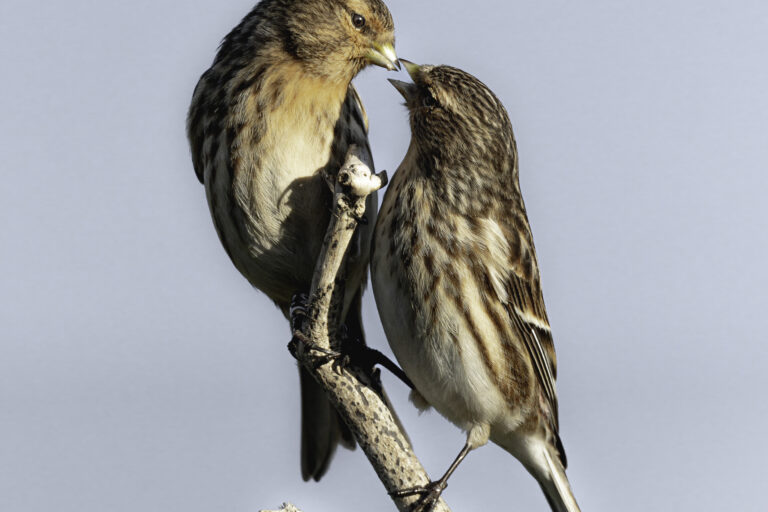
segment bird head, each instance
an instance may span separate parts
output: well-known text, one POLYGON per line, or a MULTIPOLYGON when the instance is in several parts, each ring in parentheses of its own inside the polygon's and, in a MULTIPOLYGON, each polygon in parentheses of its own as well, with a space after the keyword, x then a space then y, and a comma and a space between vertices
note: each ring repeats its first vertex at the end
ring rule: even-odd
POLYGON ((510 153, 510 143, 514 144, 511 122, 503 105, 490 89, 478 79, 468 73, 450 66, 419 65, 404 59, 399 59, 414 83, 389 79, 405 99, 405 104, 409 111, 413 139, 419 147, 434 156, 447 157, 459 157, 463 160, 486 161, 493 155, 510 153))
POLYGON ((342 81, 349 81, 364 68, 371 64, 392 70, 400 68, 394 48, 394 24, 389 10, 381 0, 303 0, 286 2, 292 5, 284 12, 287 35, 286 50, 302 61, 315 74, 342 81))

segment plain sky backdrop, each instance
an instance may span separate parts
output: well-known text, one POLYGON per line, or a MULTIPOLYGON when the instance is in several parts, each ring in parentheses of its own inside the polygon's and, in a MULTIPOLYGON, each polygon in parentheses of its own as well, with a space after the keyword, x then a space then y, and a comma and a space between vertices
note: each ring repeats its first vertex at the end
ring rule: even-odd
MULTIPOLYGON (((288 327, 276 308, 238 274, 219 245, 202 191, 192 169, 183 125, 196 79, 210 65, 219 41, 252 7, 252 0, 166 0, 37 2, 4 0, 0 4, 0 408, 0 510, 4 512, 253 512, 291 500, 307 512, 390 511, 394 508, 361 452, 340 451, 322 483, 302 483, 299 471, 298 378, 287 349, 288 327)), ((569 476, 583 511, 765 511, 768 362, 768 269, 768 4, 763 0, 697 1, 388 0, 397 28, 397 53, 418 63, 447 63, 468 70, 489 85, 506 105, 515 127, 520 153, 522 185, 536 242, 558 355, 562 437, 570 460, 569 476)), ((548 506, 534 481, 511 456, 492 444, 471 454, 452 479, 445 496, 453 510, 546 511, 548 506)), ((378 68, 365 71, 356 81, 371 118, 371 140, 378 169, 396 170, 410 136, 402 100, 384 78, 397 76, 378 68)), ((441 475, 463 444, 463 434, 433 411, 420 416, 407 400, 407 390, 387 374, 385 382, 422 461, 432 475, 441 475)), ((388 352, 370 291, 364 302, 369 343, 388 352)))

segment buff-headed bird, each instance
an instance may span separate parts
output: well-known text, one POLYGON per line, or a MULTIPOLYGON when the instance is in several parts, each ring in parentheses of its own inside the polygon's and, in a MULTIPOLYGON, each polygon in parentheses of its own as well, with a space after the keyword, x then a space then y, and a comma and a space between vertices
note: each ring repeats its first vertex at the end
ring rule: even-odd
POLYGON ((554 512, 579 512, 565 472, 566 456, 559 434, 558 406, 555 382, 557 370, 553 339, 544 304, 537 258, 518 179, 518 154, 511 123, 502 102, 481 82, 466 72, 447 66, 419 66, 401 59, 414 83, 391 81, 406 99, 412 134, 410 145, 387 190, 376 225, 372 253, 372 283, 380 316, 391 348, 415 388, 411 398, 419 408, 432 407, 467 433, 466 445, 444 476, 426 488, 401 490, 400 494, 422 493, 421 509, 429 508, 443 490, 449 477, 467 454, 491 440, 516 457, 537 480, 554 512))
MULTIPOLYGON (((316 262, 329 222, 333 196, 326 180, 337 173, 351 144, 362 147, 368 167, 374 168, 368 143, 366 114, 351 81, 365 67, 372 64, 394 70, 398 64, 394 48, 394 27, 390 12, 382 0, 263 0, 225 37, 210 68, 201 77, 194 92, 186 124, 195 172, 205 187, 208 204, 218 236, 232 262, 246 279, 270 298, 287 317, 292 297, 309 291, 316 262)), ((304 370, 300 370, 302 405, 301 467, 303 478, 319 480, 326 471, 338 443, 354 448, 354 440, 317 383, 304 370)), ((369 244, 377 208, 375 193, 368 198, 365 221, 358 227, 346 270, 346 290, 342 315, 350 335, 361 338, 360 303, 369 255, 369 244)))

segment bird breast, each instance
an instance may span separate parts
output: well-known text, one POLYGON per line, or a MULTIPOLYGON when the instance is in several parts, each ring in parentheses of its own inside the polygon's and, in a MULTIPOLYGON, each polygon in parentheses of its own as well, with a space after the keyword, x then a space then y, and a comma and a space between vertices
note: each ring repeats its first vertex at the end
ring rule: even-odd
POLYGON ((263 127, 257 144, 235 144, 241 151, 240 165, 235 170, 234 191, 238 205, 258 219, 252 227, 260 233, 255 238, 266 251, 281 242, 286 227, 291 228, 292 223, 285 223, 290 216, 304 219, 317 216, 318 199, 326 200, 325 191, 317 188, 324 186, 321 179, 311 179, 329 163, 334 135, 334 126, 339 116, 346 88, 327 88, 314 79, 301 75, 292 66, 284 65, 274 72, 258 92, 250 94, 245 100, 245 114, 253 120, 250 125, 263 127), (264 116, 264 122, 258 123, 259 116, 264 116))
POLYGON ((451 219, 438 210, 437 198, 429 189, 428 180, 415 171, 401 168, 395 176, 382 205, 376 230, 375 251, 373 257, 373 287, 387 337, 396 357, 423 397, 442 414, 466 430, 478 423, 497 424, 503 416, 509 422, 508 401, 497 381, 500 374, 506 375, 504 349, 499 340, 486 338, 485 334, 495 330, 490 318, 484 314, 482 292, 469 274, 468 262, 460 253, 463 229, 457 219, 451 219))
POLYGON ((340 114, 346 87, 321 87, 316 80, 296 75, 296 71, 289 67, 266 74, 270 77, 256 90, 245 91, 231 106, 234 134, 227 147, 231 148, 228 162, 219 162, 218 170, 232 168, 231 182, 216 179, 209 185, 215 202, 222 204, 222 196, 231 197, 238 211, 236 215, 217 218, 217 228, 234 263, 249 280, 278 303, 287 302, 298 287, 305 287, 309 281, 328 221, 330 196, 327 184, 320 172, 331 163, 334 140, 334 128, 340 114))

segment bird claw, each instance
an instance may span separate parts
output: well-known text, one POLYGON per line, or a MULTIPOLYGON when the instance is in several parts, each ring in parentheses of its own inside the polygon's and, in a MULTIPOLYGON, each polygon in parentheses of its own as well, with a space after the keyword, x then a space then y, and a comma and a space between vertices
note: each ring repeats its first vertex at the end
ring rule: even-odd
POLYGON ((392 498, 403 498, 416 495, 421 495, 421 499, 416 502, 414 507, 409 512, 430 512, 434 507, 441 495, 447 486, 447 482, 440 480, 428 484, 424 486, 419 486, 400 490, 389 493, 392 498))
POLYGON ((337 351, 326 349, 316 346, 309 346, 309 349, 322 355, 316 357, 312 364, 314 369, 316 369, 326 364, 330 363, 332 364, 332 368, 337 374, 341 374, 341 368, 347 365, 347 356, 337 351))
POLYGON ((292 297, 289 309, 289 316, 293 337, 288 345, 289 351, 295 358, 299 358, 299 342, 305 347, 305 351, 310 351, 321 354, 313 358, 313 367, 318 368, 332 361, 335 372, 340 373, 342 368, 347 368, 354 365, 373 378, 374 386, 381 393, 381 382, 373 367, 378 364, 386 368, 413 390, 414 385, 401 369, 383 353, 367 346, 358 340, 351 339, 346 325, 340 325, 337 333, 341 343, 341 350, 339 351, 318 347, 304 332, 308 308, 307 304, 309 299, 307 294, 297 293, 292 297))
POLYGON ((368 375, 375 376, 375 366, 378 365, 388 370, 410 388, 415 389, 414 385, 401 368, 393 361, 383 353, 362 343, 357 340, 350 340, 342 335, 342 352, 346 355, 350 362, 362 370, 368 375))
POLYGON ((332 361, 336 372, 340 372, 340 366, 348 364, 349 357, 338 351, 321 347, 316 344, 304 331, 305 324, 307 319, 308 303, 308 294, 298 293, 292 297, 289 309, 289 315, 292 334, 292 338, 288 345, 289 352, 297 359, 303 359, 307 358, 308 353, 312 353, 311 362, 314 370, 332 361))
POLYGON ((333 368, 340 374, 340 367, 348 365, 348 357, 340 352, 334 350, 321 347, 317 345, 301 331, 295 331, 291 340, 288 345, 289 352, 297 359, 304 360, 309 359, 314 370, 330 362, 333 362, 333 368), (309 352, 313 354, 308 358, 309 352))
POLYGON ((307 318, 308 308, 308 295, 303 293, 298 293, 292 296, 289 308, 289 316, 292 333, 292 338, 288 345, 290 353, 296 358, 303 357, 308 352, 320 352, 322 356, 313 358, 313 366, 316 368, 341 355, 337 352, 319 347, 305 334, 304 329, 307 318))

